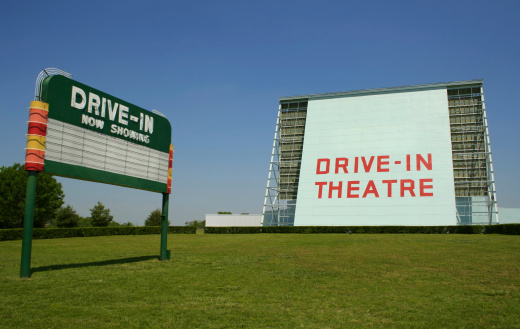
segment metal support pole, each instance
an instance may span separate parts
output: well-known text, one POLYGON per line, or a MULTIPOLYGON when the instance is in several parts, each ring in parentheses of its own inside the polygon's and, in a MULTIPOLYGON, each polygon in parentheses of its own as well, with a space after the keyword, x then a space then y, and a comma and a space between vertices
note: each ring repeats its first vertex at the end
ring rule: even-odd
POLYGON ((163 193, 162 210, 161 242, 160 251, 160 261, 170 260, 170 250, 167 250, 167 244, 168 222, 168 217, 169 197, 169 193, 163 193))
POLYGON ((22 248, 21 263, 20 278, 29 278, 31 275, 30 265, 31 261, 32 239, 33 224, 34 218, 34 214, 36 190, 37 177, 38 173, 37 171, 28 171, 28 175, 27 184, 25 205, 24 222, 23 235, 22 248))

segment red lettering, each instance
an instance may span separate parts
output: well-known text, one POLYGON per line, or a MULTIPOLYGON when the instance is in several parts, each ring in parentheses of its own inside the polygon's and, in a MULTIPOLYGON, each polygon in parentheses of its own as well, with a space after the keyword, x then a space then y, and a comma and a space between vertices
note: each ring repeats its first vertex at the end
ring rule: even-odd
POLYGON ((365 171, 366 172, 370 172, 371 167, 374 159, 374 156, 371 156, 369 161, 367 165, 367 162, 366 164, 365 157, 361 157, 365 171))
POLYGON ((411 171, 410 155, 408 153, 406 156, 406 169, 407 171, 411 171))
POLYGON ((327 182, 315 182, 315 185, 318 186, 319 186, 318 197, 320 199, 322 198, 323 186, 327 184, 327 182))
POLYGON ((317 165, 316 174, 328 174, 330 169, 330 159, 326 158, 322 158, 324 159, 318 159, 317 161, 317 165), (325 170, 321 170, 321 165, 324 161, 325 163, 325 170))
POLYGON ((433 184, 429 185, 424 184, 427 183, 432 183, 433 181, 433 179, 421 179, 419 180, 420 190, 420 196, 433 196, 433 191, 431 192, 425 192, 425 189, 433 189, 433 184))
MULTIPOLYGON (((375 183, 373 180, 369 180, 361 197, 359 193, 360 189, 360 181, 347 181, 347 192, 346 198, 365 198, 371 194, 376 198, 380 197, 379 192, 375 183)), ((315 186, 318 186, 318 199, 323 198, 324 188, 328 186, 328 198, 330 199, 335 198, 334 193, 335 191, 337 194, 336 198, 342 198, 343 192, 343 181, 338 181, 336 186, 333 181, 329 182, 315 182, 315 186)), ((427 179, 419 179, 419 197, 428 197, 433 196, 433 181, 432 177, 427 179)), ((416 197, 415 188, 415 181, 412 179, 403 179, 399 181, 400 185, 400 197, 405 197, 407 191, 411 197, 416 197)), ((387 185, 387 196, 392 198, 392 191, 393 185, 399 182, 395 179, 393 180, 382 180, 382 183, 387 185)))
POLYGON ((332 198, 332 192, 337 190, 338 198, 341 198, 342 192, 342 181, 339 181, 338 184, 338 186, 333 186, 333 182, 330 182, 329 185, 329 190, 328 197, 329 199, 332 198))
POLYGON ((358 162, 359 158, 357 157, 355 157, 354 172, 354 173, 358 173, 358 162))
POLYGON ((397 183, 397 180, 384 180, 382 181, 383 183, 388 185, 388 197, 392 197, 392 185, 393 183, 397 183))
POLYGON ((400 181, 400 196, 403 197, 404 197, 404 192, 407 191, 409 192, 412 197, 415 197, 414 186, 414 180, 408 179, 404 179, 400 181), (408 187, 404 184, 409 183, 408 187))
POLYGON ((359 186, 353 186, 353 184, 358 184, 361 182, 359 181, 348 181, 347 188, 347 198, 359 198, 359 195, 357 194, 352 194, 352 191, 359 191, 359 186))
POLYGON ((389 168, 382 168, 383 165, 389 165, 389 161, 388 160, 384 161, 382 160, 389 159, 389 155, 385 155, 383 156, 378 156, 377 159, 377 172, 389 172, 389 168))
POLYGON ((364 198, 370 193, 374 194, 375 197, 379 197, 379 195, 376 187, 372 179, 368 183, 366 188, 362 197, 364 198))
POLYGON ((426 160, 420 154, 416 154, 417 170, 418 171, 420 171, 421 163, 422 163, 427 170, 432 170, 432 155, 430 152, 428 155, 428 159, 427 163, 426 160))
POLYGON ((343 172, 346 173, 348 173, 347 167, 348 163, 348 158, 336 158, 335 173, 338 174, 339 172, 339 168, 343 168, 343 172))

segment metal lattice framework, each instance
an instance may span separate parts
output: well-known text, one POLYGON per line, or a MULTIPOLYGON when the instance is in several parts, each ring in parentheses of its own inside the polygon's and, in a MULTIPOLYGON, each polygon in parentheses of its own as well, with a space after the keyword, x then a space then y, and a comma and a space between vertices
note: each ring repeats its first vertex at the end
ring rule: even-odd
POLYGON ((276 127, 269 173, 263 212, 264 213, 263 222, 263 226, 282 226, 293 225, 301 162, 308 100, 294 100, 289 102, 282 102, 279 107, 278 117, 276 127))
POLYGON ((68 78, 72 79, 73 75, 62 70, 55 68, 48 68, 43 70, 42 70, 37 77, 36 81, 35 90, 35 98, 33 98, 37 101, 41 101, 41 91, 43 80, 49 76, 58 75, 62 75, 68 78))
POLYGON ((472 86, 450 86, 447 91, 449 110, 451 134, 454 177, 458 224, 489 224, 498 223, 498 215, 496 199, 496 193, 488 127, 484 99, 483 87, 480 83, 472 86))

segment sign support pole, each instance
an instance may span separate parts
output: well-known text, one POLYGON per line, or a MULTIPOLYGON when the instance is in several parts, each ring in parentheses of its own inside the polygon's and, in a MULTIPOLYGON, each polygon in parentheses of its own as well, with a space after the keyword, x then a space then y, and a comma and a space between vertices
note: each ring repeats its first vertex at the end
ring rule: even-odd
POLYGON ((28 171, 27 187, 25 204, 24 225, 23 231, 22 252, 20 278, 29 278, 31 275, 30 265, 31 261, 32 239, 33 224, 34 218, 34 214, 36 190, 37 177, 38 173, 37 171, 28 171))
POLYGON ((161 236, 160 257, 160 261, 170 260, 170 250, 167 250, 167 243, 168 223, 168 219, 169 197, 169 193, 162 193, 163 197, 162 206, 162 217, 161 236))

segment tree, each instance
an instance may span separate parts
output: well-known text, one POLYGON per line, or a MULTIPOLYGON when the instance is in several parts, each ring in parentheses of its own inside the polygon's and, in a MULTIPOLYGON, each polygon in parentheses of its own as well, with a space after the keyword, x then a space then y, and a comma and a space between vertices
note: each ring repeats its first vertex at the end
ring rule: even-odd
MULTIPOLYGON (((145 226, 161 226, 162 224, 162 211, 158 208, 154 210, 150 213, 150 214, 145 221, 145 226)), ((168 225, 170 225, 170 221, 168 221, 168 225)))
POLYGON ((73 208, 69 205, 65 206, 67 207, 61 207, 57 212, 56 219, 56 223, 57 227, 77 227, 81 218, 73 208))
POLYGON ((92 226, 97 227, 104 227, 108 226, 113 219, 113 217, 110 213, 110 209, 105 209, 105 207, 99 200, 97 204, 91 210, 92 226))
MULTIPOLYGON (((25 208, 25 202, 27 182, 27 173, 21 164, 16 163, 12 166, 8 167, 2 166, 0 169, 0 228, 10 228, 23 227, 23 223, 25 208)), ((65 196, 61 185, 52 175, 42 172, 37 175, 37 181, 35 203, 33 227, 43 227, 53 219, 54 219, 58 210, 63 204, 63 200, 65 196)))
POLYGON ((196 227, 200 229, 203 229, 205 227, 206 221, 204 220, 201 221, 195 220, 194 221, 186 222, 185 223, 186 226, 192 226, 196 227))
POLYGON ((233 214, 231 212, 227 211, 219 211, 218 214, 233 214))
POLYGON ((92 218, 90 217, 84 217, 80 218, 78 225, 78 227, 93 227, 92 222, 92 218))

